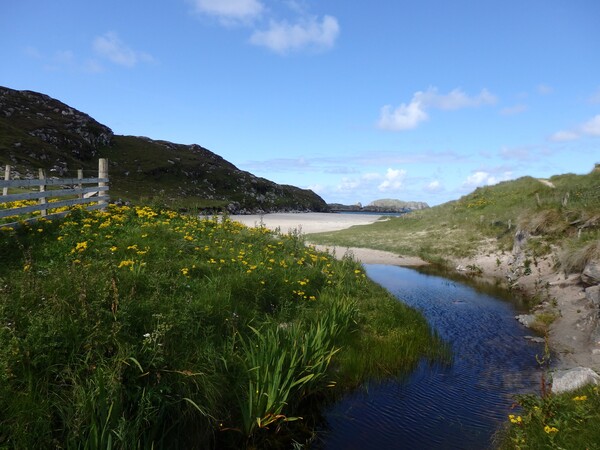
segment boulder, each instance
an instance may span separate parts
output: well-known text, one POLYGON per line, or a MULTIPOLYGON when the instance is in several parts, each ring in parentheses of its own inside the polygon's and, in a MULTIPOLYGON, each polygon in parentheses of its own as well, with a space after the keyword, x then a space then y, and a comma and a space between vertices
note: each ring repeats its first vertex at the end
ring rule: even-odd
POLYGON ((529 328, 534 323, 536 319, 535 315, 529 314, 521 314, 523 315, 518 315, 514 317, 520 322, 520 323, 529 328))
POLYGON ((600 307, 600 285, 594 285, 596 286, 591 286, 585 289, 585 293, 586 299, 590 301, 596 308, 600 307))
POLYGON ((589 368, 581 367, 577 367, 566 370, 559 370, 554 373, 552 383, 552 392, 556 394, 576 390, 587 385, 593 384, 597 385, 600 384, 600 376, 596 372, 589 368))
POLYGON ((589 261, 586 265, 581 275, 581 281, 588 286, 600 284, 600 261, 589 261))

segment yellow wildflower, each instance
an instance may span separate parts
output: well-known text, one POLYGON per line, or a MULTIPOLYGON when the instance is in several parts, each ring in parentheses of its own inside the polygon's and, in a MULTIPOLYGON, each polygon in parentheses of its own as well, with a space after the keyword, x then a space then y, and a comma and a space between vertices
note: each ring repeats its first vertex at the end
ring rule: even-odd
POLYGON ((134 263, 134 261, 132 260, 123 260, 119 263, 118 268, 127 267, 133 267, 134 263))
POLYGON ((548 425, 547 424, 544 428, 545 433, 549 434, 556 433, 559 431, 556 427, 551 427, 548 425))
POLYGON ((587 400, 587 396, 585 395, 581 396, 577 396, 572 399, 575 401, 585 401, 587 400))
POLYGON ((519 416, 516 416, 512 414, 508 416, 510 417, 509 418, 510 422, 514 424, 518 424, 522 423, 522 418, 519 414, 519 416))
POLYGON ((83 242, 76 243, 76 247, 70 251, 72 252, 70 253, 80 252, 78 253, 84 252, 87 248, 88 244, 87 241, 83 241, 83 242))

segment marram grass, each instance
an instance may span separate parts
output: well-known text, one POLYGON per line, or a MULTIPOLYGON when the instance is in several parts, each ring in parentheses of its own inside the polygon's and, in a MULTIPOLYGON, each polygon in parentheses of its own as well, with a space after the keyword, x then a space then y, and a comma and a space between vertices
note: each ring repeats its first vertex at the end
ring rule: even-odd
POLYGON ((399 375, 409 370, 421 357, 438 358, 443 348, 422 317, 366 278, 361 266, 350 259, 339 261, 306 245, 298 234, 277 235, 261 227, 251 229, 225 218, 196 219, 167 210, 111 206, 107 212, 75 211, 62 221, 40 221, 17 230, 0 229, 0 448, 233 448, 270 445, 309 427, 306 406, 320 403, 316 400, 335 395, 370 378, 399 375))

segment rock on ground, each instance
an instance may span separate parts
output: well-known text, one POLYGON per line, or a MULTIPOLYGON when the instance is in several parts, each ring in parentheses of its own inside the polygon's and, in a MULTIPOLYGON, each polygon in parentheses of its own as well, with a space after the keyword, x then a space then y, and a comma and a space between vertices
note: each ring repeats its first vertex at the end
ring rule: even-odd
POLYGON ((552 387, 552 392, 556 394, 575 390, 590 384, 600 384, 600 376, 590 368, 578 367, 570 369, 556 371, 553 376, 552 387))

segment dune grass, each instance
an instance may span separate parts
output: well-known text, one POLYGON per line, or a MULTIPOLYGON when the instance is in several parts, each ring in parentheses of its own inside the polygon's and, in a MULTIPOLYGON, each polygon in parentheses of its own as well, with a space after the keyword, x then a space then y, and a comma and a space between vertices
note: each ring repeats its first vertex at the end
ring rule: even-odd
POLYGON ((371 224, 333 232, 309 234, 309 240, 315 243, 342 246, 371 248, 389 251, 402 255, 419 256, 425 260, 443 265, 453 258, 469 258, 482 251, 511 251, 516 230, 521 229, 538 238, 530 241, 530 251, 537 256, 548 254, 553 246, 563 248, 560 260, 565 271, 579 270, 590 254, 598 256, 597 243, 600 239, 600 169, 585 175, 570 174, 555 176, 547 180, 551 185, 531 177, 525 177, 491 186, 481 187, 455 201, 371 224))
POLYGON ((307 245, 299 234, 277 235, 262 227, 248 228, 224 218, 197 219, 168 210, 111 206, 107 212, 76 211, 62 220, 44 221, 15 230, 0 227, 0 448, 231 448, 288 445, 294 439, 309 439, 315 405, 371 378, 401 375, 416 365, 421 358, 438 358, 445 350, 419 313, 407 307, 365 277, 362 267, 350 258, 338 260, 307 245))

